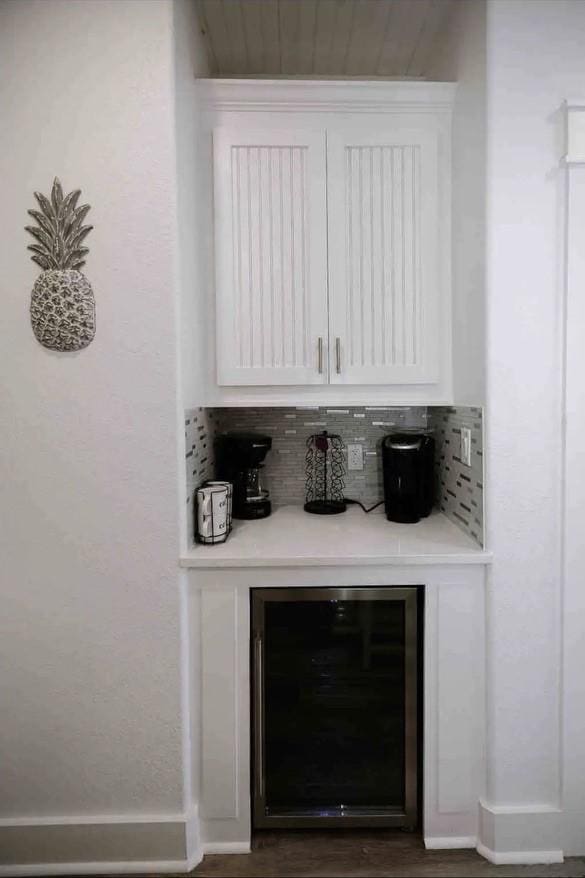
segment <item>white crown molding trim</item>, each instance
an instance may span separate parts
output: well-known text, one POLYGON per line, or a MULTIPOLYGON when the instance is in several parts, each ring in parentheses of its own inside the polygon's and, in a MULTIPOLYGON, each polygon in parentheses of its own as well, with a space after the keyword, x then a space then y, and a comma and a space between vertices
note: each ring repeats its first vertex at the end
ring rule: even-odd
POLYGON ((585 163, 585 101, 579 102, 566 102, 565 106, 566 114, 566 154, 564 158, 565 165, 577 165, 585 163))
POLYGON ((445 836, 447 837, 424 837, 424 842, 425 848, 429 850, 470 849, 475 849, 477 845, 477 838, 474 836, 464 836, 456 837, 445 836))
POLYGON ((495 865, 527 865, 564 863, 563 853, 561 850, 541 851, 521 851, 495 852, 478 841, 477 846, 478 853, 491 863, 495 865))
POLYGON ((403 113, 407 111, 426 112, 451 112, 456 89, 456 83, 417 81, 311 80, 213 79, 199 79, 200 96, 209 109, 228 111, 337 112, 342 111, 403 113))

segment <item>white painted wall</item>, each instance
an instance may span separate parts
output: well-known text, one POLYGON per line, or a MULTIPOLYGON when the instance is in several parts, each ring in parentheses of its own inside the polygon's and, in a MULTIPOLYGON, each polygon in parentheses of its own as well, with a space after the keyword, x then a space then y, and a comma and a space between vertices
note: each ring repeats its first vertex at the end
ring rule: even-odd
POLYGON ((483 405, 485 398, 485 220, 486 200, 485 182, 486 168, 486 5, 484 0, 461 0, 456 4, 455 15, 429 72, 430 79, 456 81, 457 85, 453 116, 452 165, 452 261, 453 353, 453 392, 455 405, 483 405))
POLYGON ((0 149, 2 270, 0 274, 2 342, 0 346, 1 502, 0 550, 2 703, 0 816, 7 817, 172 813, 182 811, 179 639, 176 371, 175 248, 176 231, 172 5, 161 0, 142 3, 113 0, 21 0, 0 5, 0 149), (82 353, 62 355, 44 350, 32 336, 26 309, 37 270, 27 256, 26 209, 33 206, 33 189, 48 190, 56 173, 68 189, 79 186, 92 207, 87 272, 98 300, 96 341, 82 353))
POLYGON ((184 408, 192 408, 203 404, 205 389, 203 385, 207 375, 204 341, 208 331, 206 290, 204 284, 204 271, 207 259, 206 248, 209 221, 199 193, 200 179, 199 168, 206 163, 207 157, 201 155, 201 131, 199 91, 196 78, 209 76, 209 66, 194 3, 190 0, 174 0, 175 35, 176 133, 178 191, 180 288, 181 319, 180 324, 182 393, 184 408))
MULTIPOLYGON (((564 647, 563 774, 564 842, 568 852, 577 853, 585 851, 585 675, 583 671, 585 664, 585 556, 583 550, 583 536, 585 516, 585 352, 583 342, 585 335, 585 251, 583 245, 583 230, 585 226, 585 164, 571 166, 568 172, 569 180, 566 369, 565 515, 563 622, 564 647)), ((585 155, 585 140, 581 137, 581 156, 585 155)), ((581 101, 585 103, 585 89, 581 101)), ((585 121, 585 112, 580 118, 585 121)))
MULTIPOLYGON (((565 847, 565 853, 583 853, 585 846, 583 815, 563 839, 557 810, 563 799, 561 779, 561 555, 562 399, 565 173, 559 163, 564 151, 562 101, 568 96, 582 92, 585 75, 585 5, 577 0, 493 0, 488 4, 487 297, 487 363, 487 525, 488 547, 494 551, 494 564, 488 587, 488 745, 487 832, 499 850, 554 849, 565 847), (503 820, 513 829, 504 833, 503 820)), ((565 757, 573 775, 565 791, 565 800, 585 775, 582 750, 578 761, 576 739, 565 738, 565 757)), ((576 653, 567 657, 565 675, 582 672, 583 658, 576 653)), ((573 708, 572 735, 577 735, 573 708)))

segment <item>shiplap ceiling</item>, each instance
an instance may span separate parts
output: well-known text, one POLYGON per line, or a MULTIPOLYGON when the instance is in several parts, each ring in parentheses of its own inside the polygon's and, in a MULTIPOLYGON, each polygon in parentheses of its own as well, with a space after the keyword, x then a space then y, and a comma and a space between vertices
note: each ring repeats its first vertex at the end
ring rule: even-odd
POLYGON ((436 45, 447 28, 456 0, 196 0, 201 29, 207 43, 212 76, 279 75, 300 76, 425 77, 436 45))

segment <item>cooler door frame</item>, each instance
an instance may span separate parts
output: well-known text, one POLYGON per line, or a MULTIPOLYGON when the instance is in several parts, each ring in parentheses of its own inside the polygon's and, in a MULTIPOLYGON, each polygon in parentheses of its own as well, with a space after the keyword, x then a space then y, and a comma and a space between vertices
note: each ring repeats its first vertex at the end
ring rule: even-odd
POLYGON ((418 593, 421 585, 389 587, 259 588, 251 590, 252 616, 251 658, 252 676, 252 752, 251 756, 252 778, 252 819, 254 829, 276 828, 360 827, 399 827, 413 831, 418 826, 418 739, 419 659, 417 638, 418 632, 418 593), (313 815, 292 812, 268 814, 266 798, 264 689, 265 677, 265 605, 270 602, 311 601, 331 601, 403 601, 405 609, 405 808, 396 810, 352 809, 343 814, 313 815))

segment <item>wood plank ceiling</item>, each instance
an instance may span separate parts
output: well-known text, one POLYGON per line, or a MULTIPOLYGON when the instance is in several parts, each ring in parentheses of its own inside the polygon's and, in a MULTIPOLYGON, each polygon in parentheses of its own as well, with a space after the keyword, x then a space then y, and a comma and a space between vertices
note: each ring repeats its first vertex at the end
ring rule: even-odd
POLYGON ((296 76, 425 77, 436 46, 447 28, 456 0, 196 0, 201 29, 207 44, 212 76, 296 76))

